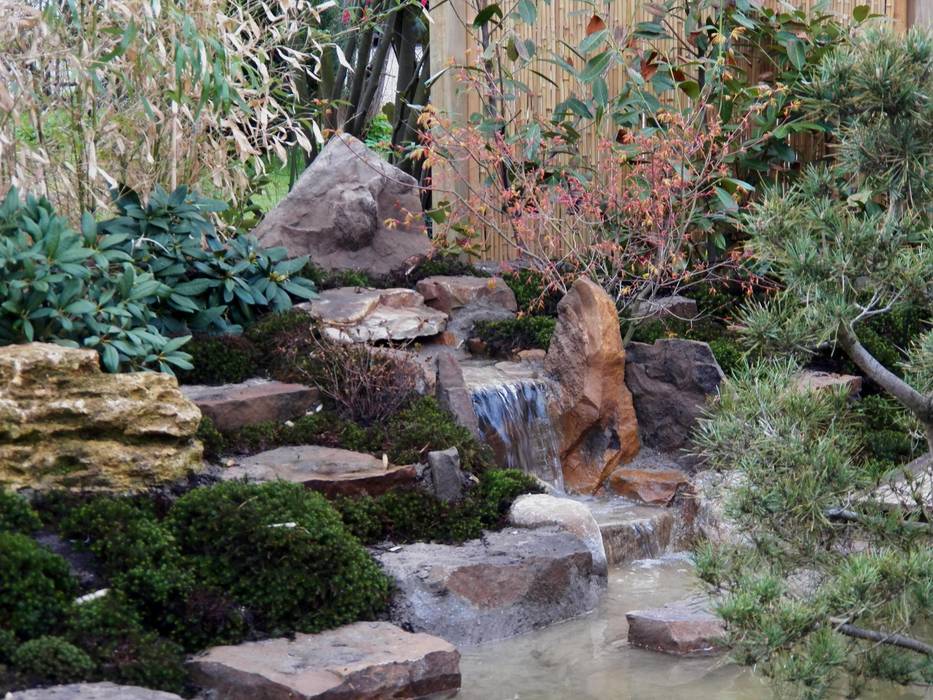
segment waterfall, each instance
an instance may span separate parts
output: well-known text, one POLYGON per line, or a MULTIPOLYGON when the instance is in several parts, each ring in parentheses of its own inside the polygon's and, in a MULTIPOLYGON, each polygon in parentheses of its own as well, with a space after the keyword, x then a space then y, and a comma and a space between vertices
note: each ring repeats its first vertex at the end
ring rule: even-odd
POLYGON ((564 487, 557 439, 547 408, 547 396, 549 388, 546 382, 533 379, 519 379, 500 383, 486 384, 472 387, 472 400, 481 431, 494 451, 500 466, 519 469, 540 479, 562 492, 564 487))

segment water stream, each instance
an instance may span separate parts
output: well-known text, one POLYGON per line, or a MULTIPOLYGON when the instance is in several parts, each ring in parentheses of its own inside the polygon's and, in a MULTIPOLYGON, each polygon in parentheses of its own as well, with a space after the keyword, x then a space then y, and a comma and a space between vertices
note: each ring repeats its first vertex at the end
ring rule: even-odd
POLYGON ((559 459, 558 439, 548 412, 548 400, 551 387, 546 380, 538 377, 535 370, 519 363, 464 363, 464 376, 472 395, 473 405, 483 434, 495 453, 498 464, 503 467, 520 469, 541 479, 559 491, 563 492, 563 477, 559 459))

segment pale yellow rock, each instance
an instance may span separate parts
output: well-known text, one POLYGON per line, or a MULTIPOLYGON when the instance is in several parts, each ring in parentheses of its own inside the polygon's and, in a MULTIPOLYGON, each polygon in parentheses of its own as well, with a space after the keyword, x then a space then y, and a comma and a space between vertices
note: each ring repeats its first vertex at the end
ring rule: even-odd
POLYGON ((12 488, 83 488, 99 490, 135 490, 178 478, 201 464, 201 445, 194 438, 201 417, 199 409, 181 394, 174 376, 148 372, 107 374, 100 370, 96 351, 39 343, 0 347, 0 485, 12 488))

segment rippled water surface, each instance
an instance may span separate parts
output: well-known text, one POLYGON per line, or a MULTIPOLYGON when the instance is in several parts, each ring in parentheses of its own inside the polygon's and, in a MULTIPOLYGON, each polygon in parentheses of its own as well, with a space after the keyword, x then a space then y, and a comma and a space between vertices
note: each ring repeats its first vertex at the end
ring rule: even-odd
MULTIPOLYGON (((457 697, 461 700, 702 700, 708 699, 737 700, 773 697, 765 681, 747 669, 730 664, 722 657, 684 659, 634 648, 627 644, 625 613, 632 610, 654 607, 699 593, 689 560, 674 554, 660 559, 640 561, 610 571, 608 590, 599 608, 589 615, 516 638, 462 650, 463 689, 457 697)), ((871 696, 877 698, 924 698, 923 694, 891 688, 871 696)))

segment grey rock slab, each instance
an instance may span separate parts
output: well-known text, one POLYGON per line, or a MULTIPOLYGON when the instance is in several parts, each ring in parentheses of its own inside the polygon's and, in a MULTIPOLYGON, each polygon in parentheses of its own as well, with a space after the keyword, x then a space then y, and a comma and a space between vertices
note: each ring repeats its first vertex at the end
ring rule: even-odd
POLYGON ((212 648, 192 658, 188 663, 194 680, 224 700, 381 700, 391 698, 413 698, 444 697, 454 694, 460 688, 459 652, 451 644, 430 635, 409 633, 387 622, 359 622, 317 634, 298 634, 292 639, 280 638, 212 648))
POLYGON ((6 696, 7 700, 181 700, 180 696, 171 693, 134 686, 118 685, 108 682, 99 683, 81 683, 33 689, 15 692, 6 696))
POLYGON ((182 393, 198 407, 204 415, 210 418, 219 431, 229 431, 267 421, 283 422, 303 416, 319 404, 320 394, 316 388, 303 385, 258 379, 252 379, 241 383, 214 386, 198 385, 185 385, 181 387, 182 393))
POLYGON ((580 615, 594 609, 606 584, 605 572, 600 571, 586 545, 576 536, 552 527, 533 529, 510 529, 486 533, 482 539, 470 541, 458 546, 418 543, 375 553, 377 561, 394 580, 396 588, 390 608, 390 619, 405 628, 437 635, 457 645, 471 645, 510 637, 580 615))
POLYGON ((448 448, 450 449, 428 452, 427 457, 431 481, 431 490, 434 496, 443 501, 450 502, 458 501, 463 497, 465 476, 460 467, 460 458, 457 448, 448 448))
POLYGON ((437 357, 437 363, 435 393, 439 404, 453 415, 457 423, 466 428, 476 437, 480 437, 480 429, 476 413, 473 404, 471 392, 467 388, 462 368, 452 353, 439 353, 437 357))
POLYGON ((422 296, 414 291, 402 288, 378 289, 354 287, 341 287, 320 292, 315 300, 301 304, 296 307, 306 311, 319 322, 328 337, 341 342, 369 342, 387 340, 410 340, 415 338, 435 336, 445 330, 448 318, 447 314, 426 306, 422 296))
POLYGON ((371 455, 337 448, 313 445, 281 447, 239 459, 221 473, 221 480, 243 479, 253 482, 281 480, 302 484, 330 495, 377 495, 398 487, 414 487, 417 478, 414 466, 392 466, 371 455))

